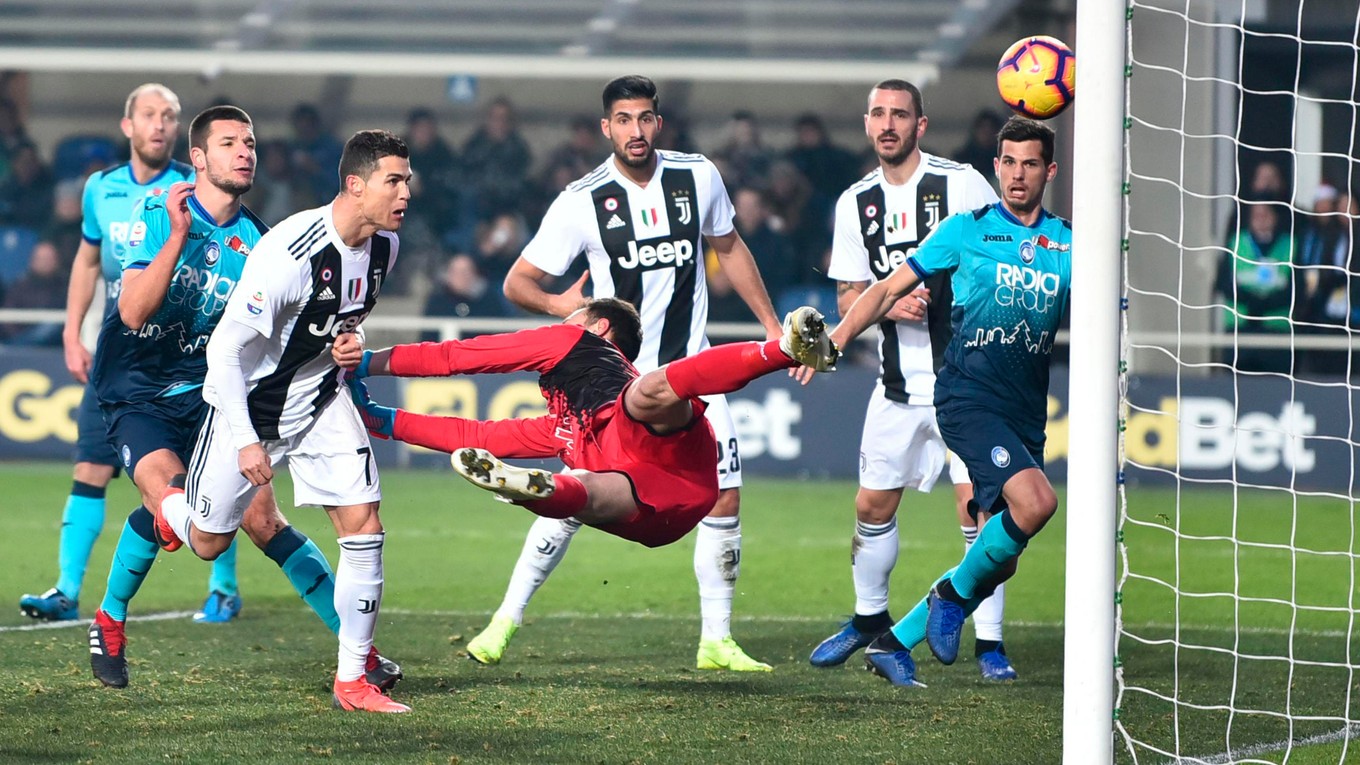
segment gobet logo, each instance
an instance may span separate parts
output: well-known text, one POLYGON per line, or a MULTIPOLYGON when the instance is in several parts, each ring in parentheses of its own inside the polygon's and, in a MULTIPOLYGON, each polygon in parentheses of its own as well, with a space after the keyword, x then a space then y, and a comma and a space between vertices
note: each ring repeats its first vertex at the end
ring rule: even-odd
POLYGON ((54 388, 52 379, 45 374, 33 370, 21 369, 0 377, 0 436, 21 443, 32 443, 54 437, 68 443, 74 443, 77 438, 77 427, 73 414, 80 402, 83 387, 74 384, 54 388))

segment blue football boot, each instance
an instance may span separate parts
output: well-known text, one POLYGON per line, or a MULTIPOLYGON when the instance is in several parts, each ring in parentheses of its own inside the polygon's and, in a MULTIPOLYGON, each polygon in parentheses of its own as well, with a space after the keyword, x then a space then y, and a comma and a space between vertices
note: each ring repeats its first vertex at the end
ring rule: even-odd
POLYGON ((952 665, 957 658, 962 630, 967 615, 963 606, 938 594, 943 582, 932 588, 927 599, 929 611, 926 634, 927 642, 932 653, 943 665, 952 665))
POLYGON ((225 623, 230 621, 238 615, 242 608, 242 598, 238 595, 230 595, 217 591, 210 593, 202 609, 193 616, 193 620, 197 623, 225 623))
POLYGON ((977 659, 982 679, 994 681, 1009 681, 1018 679, 1018 674, 1002 648, 999 645, 997 649, 980 654, 977 659))
POLYGON ((861 632, 854 627, 852 620, 844 623, 838 632, 822 641, 812 652, 809 660, 812 665, 818 667, 832 667, 844 664, 853 653, 869 645, 887 629, 871 632, 861 632))
POLYGON ((916 667, 909 650, 905 649, 893 650, 878 648, 872 644, 865 649, 866 670, 885 679, 893 685, 900 687, 927 687, 916 679, 916 667))
POLYGON ((40 595, 26 594, 22 596, 19 604, 21 612, 25 615, 41 621, 65 621, 78 619, 78 601, 70 598, 55 587, 40 595))

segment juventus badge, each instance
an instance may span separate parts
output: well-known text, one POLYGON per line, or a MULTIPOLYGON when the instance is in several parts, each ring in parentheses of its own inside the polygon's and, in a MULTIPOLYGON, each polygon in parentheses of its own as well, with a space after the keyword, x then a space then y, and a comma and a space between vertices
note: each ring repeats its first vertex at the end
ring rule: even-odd
POLYGON ((924 209, 926 214, 926 228, 933 231, 940 221, 941 212, 940 207, 940 200, 938 198, 927 200, 924 205, 924 209))
POLYGON ((692 209, 690 197, 686 194, 676 196, 673 200, 678 212, 678 216, 677 220, 679 224, 686 225, 690 223, 692 219, 692 209))

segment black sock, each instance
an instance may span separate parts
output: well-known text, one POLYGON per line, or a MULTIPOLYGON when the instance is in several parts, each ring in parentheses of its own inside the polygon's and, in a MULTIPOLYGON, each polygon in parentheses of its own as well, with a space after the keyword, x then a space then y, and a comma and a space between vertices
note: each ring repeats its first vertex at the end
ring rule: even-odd
POLYGON ((882 632, 890 628, 894 623, 888 611, 885 611, 875 614, 867 615, 855 614, 852 619, 851 626, 860 633, 869 633, 882 632))
POLYGON ((877 651, 892 652, 908 650, 894 634, 890 629, 878 637, 870 644, 869 649, 877 651))
POLYGON ((935 590, 937 594, 941 599, 946 600, 959 605, 963 605, 965 601, 957 592, 952 583, 952 579, 945 579, 935 586, 935 590))
POLYGON ((996 641, 977 639, 975 642, 975 656, 979 656, 992 651, 996 651, 1002 655, 1006 655, 1004 647, 1001 641, 996 641))

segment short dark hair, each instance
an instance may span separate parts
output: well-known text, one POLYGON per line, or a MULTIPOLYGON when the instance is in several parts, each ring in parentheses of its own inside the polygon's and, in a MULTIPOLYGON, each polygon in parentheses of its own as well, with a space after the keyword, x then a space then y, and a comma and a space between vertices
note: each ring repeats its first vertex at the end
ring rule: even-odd
POLYGON ((592 299, 585 306, 586 316, 592 322, 603 318, 610 322, 610 339, 630 362, 635 361, 639 355, 642 342, 642 330, 640 317, 636 308, 630 303, 619 298, 610 297, 592 299))
POLYGON ((872 90, 900 91, 909 93, 912 97, 917 112, 916 117, 925 116, 924 100, 919 88, 909 81, 898 79, 886 79, 877 83, 872 90))
POLYGON ((345 144, 339 166, 339 176, 342 189, 347 177, 354 175, 366 180, 377 169, 381 159, 390 156, 409 158, 409 151, 405 142, 391 132, 383 130, 364 130, 355 133, 345 144))
POLYGON ((1052 163, 1055 151, 1055 134, 1052 128, 1041 122, 1017 115, 1012 115, 997 133, 997 156, 1001 157, 1003 141, 1021 142, 1034 140, 1041 141, 1041 155, 1046 166, 1052 163))
POLYGON ((219 121, 229 121, 238 122, 253 126, 250 116, 241 108, 230 105, 216 105, 208 108, 196 115, 190 124, 189 135, 189 142, 191 147, 206 151, 207 142, 211 132, 213 123, 219 121))
POLYGON ((607 83, 603 91, 602 98, 603 108, 606 116, 612 113, 613 106, 620 100, 642 99, 646 98, 652 100, 652 110, 659 113, 659 99, 655 83, 649 78, 639 75, 626 75, 614 79, 607 83))

